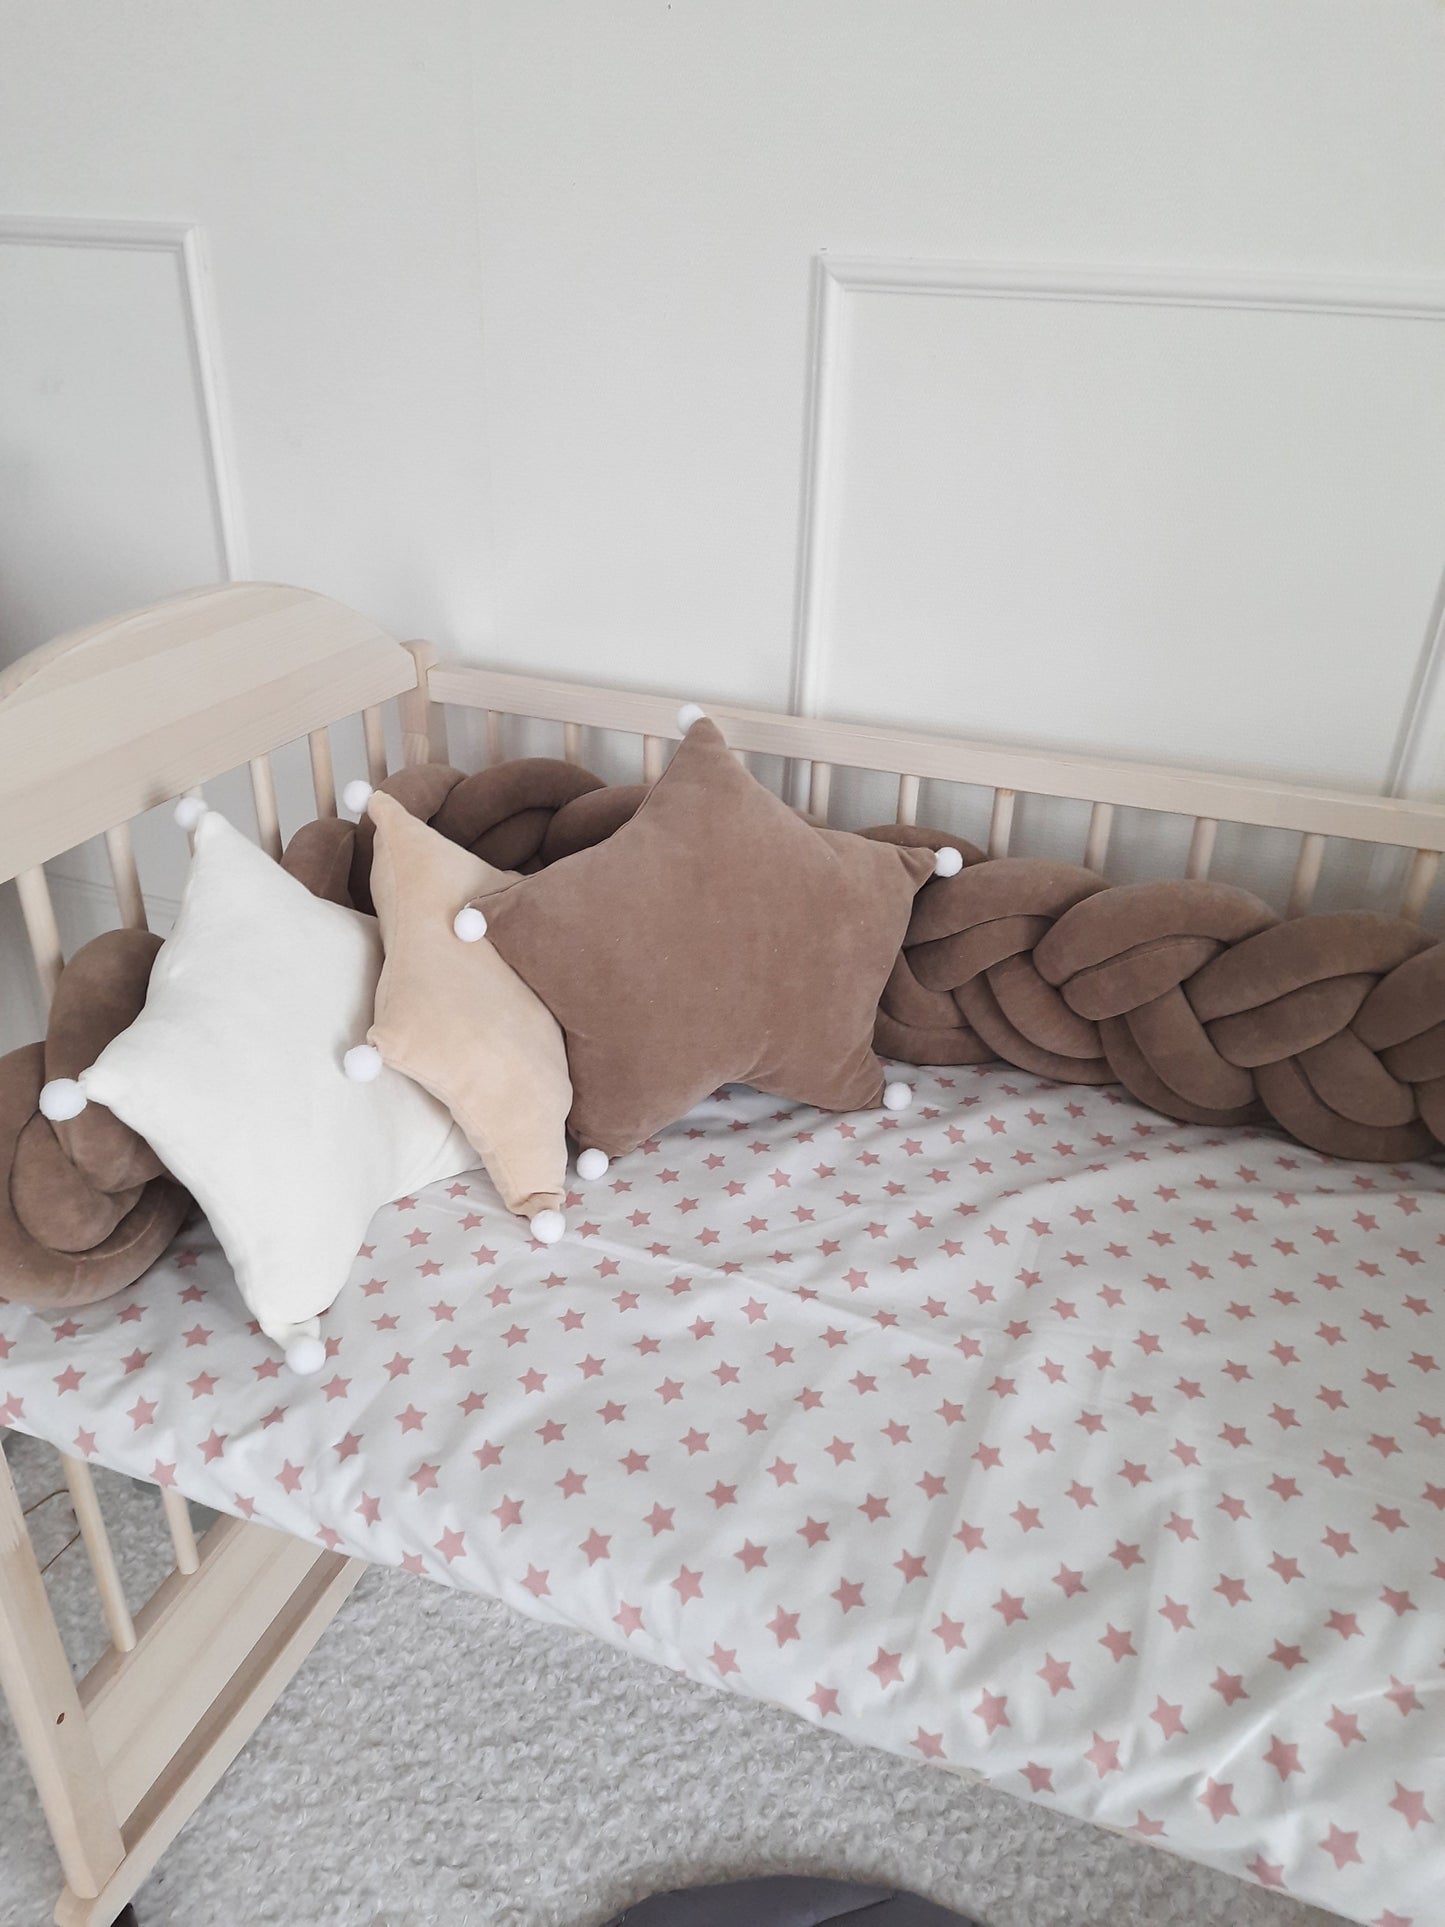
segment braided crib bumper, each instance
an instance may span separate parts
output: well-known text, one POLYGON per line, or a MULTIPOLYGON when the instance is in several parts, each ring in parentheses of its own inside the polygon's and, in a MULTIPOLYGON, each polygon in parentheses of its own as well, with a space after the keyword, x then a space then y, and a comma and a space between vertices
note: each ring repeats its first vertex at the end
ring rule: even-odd
POLYGON ((955 878, 934 880, 919 895, 908 935, 881 1001, 876 1040, 881 1052, 915 1063, 969 1063, 1000 1059, 1059 1082, 1120 1083, 1140 1102, 1182 1122, 1225 1125, 1268 1117, 1301 1142, 1330 1155, 1387 1162, 1434 1156, 1445 1141, 1445 948, 1402 920, 1363 911, 1280 919, 1261 900, 1240 889, 1203 880, 1111 885, 1089 870, 1039 859, 1004 859, 973 863, 955 878))

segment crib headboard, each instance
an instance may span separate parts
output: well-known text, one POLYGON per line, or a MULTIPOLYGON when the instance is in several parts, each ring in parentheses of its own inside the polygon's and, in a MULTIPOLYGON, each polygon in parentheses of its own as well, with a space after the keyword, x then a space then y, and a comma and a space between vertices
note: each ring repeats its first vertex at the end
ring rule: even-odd
POLYGON ((44 992, 51 994, 62 957, 42 864, 103 833, 123 922, 139 926, 146 920, 128 826, 130 819, 227 771, 248 765, 261 842, 279 857, 281 839, 269 752, 304 736, 308 739, 318 814, 336 814, 328 725, 361 712, 372 781, 387 773, 379 704, 392 697, 419 699, 419 656, 365 618, 329 598, 284 585, 246 583, 200 589, 57 639, 0 673, 0 883, 14 877, 44 992))

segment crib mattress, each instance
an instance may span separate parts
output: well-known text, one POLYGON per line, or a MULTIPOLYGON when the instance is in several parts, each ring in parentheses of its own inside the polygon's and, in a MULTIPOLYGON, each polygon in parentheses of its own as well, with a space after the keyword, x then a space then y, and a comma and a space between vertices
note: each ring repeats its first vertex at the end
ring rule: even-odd
POLYGON ((832 1117, 731 1088, 572 1198, 564 1243, 536 1247, 477 1172, 389 1206, 374 1221, 346 1291, 322 1324, 329 1364, 317 1379, 295 1380, 248 1321, 207 1226, 195 1223, 144 1280, 104 1304, 57 1316, 0 1303, 0 1421, 212 1506, 571 1625, 709 1684, 757 1696, 855 1739, 960 1771, 1381 1927, 1440 1927, 1445 1905, 1445 1173, 1332 1163, 1266 1133, 1177 1127, 1110 1090, 1058 1087, 992 1067, 918 1072, 912 1112, 832 1117))

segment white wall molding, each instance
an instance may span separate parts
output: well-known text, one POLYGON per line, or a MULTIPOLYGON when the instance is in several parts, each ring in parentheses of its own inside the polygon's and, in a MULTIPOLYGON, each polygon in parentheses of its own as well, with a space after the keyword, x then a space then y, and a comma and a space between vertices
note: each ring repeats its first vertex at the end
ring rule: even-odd
MULTIPOLYGON (((846 458, 843 405, 847 389, 850 329, 862 296, 1072 303, 1267 311, 1445 323, 1445 277, 1303 276, 1221 268, 1212 270, 834 257, 820 253, 813 260, 791 685, 792 708, 799 714, 817 713, 829 640, 829 584, 833 566, 837 504, 846 458)), ((1422 635, 1384 784, 1385 793, 1404 793, 1431 779, 1424 758, 1433 736, 1430 722, 1445 680, 1445 591, 1444 587, 1422 635)))
POLYGON ((174 256, 208 478, 216 540, 229 580, 247 579, 250 571, 241 498, 232 456, 224 381, 203 230, 198 224, 0 215, 0 245, 135 251, 174 256))

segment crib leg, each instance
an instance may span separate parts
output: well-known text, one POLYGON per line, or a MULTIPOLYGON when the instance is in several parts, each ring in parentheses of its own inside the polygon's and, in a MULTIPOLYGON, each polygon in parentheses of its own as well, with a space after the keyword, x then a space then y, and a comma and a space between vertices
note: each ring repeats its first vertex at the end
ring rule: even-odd
POLYGON ((0 1450, 0 1680, 66 1877, 75 1893, 97 1895, 123 1860, 125 1851, 110 1794, 57 1629, 9 1470, 0 1450))

